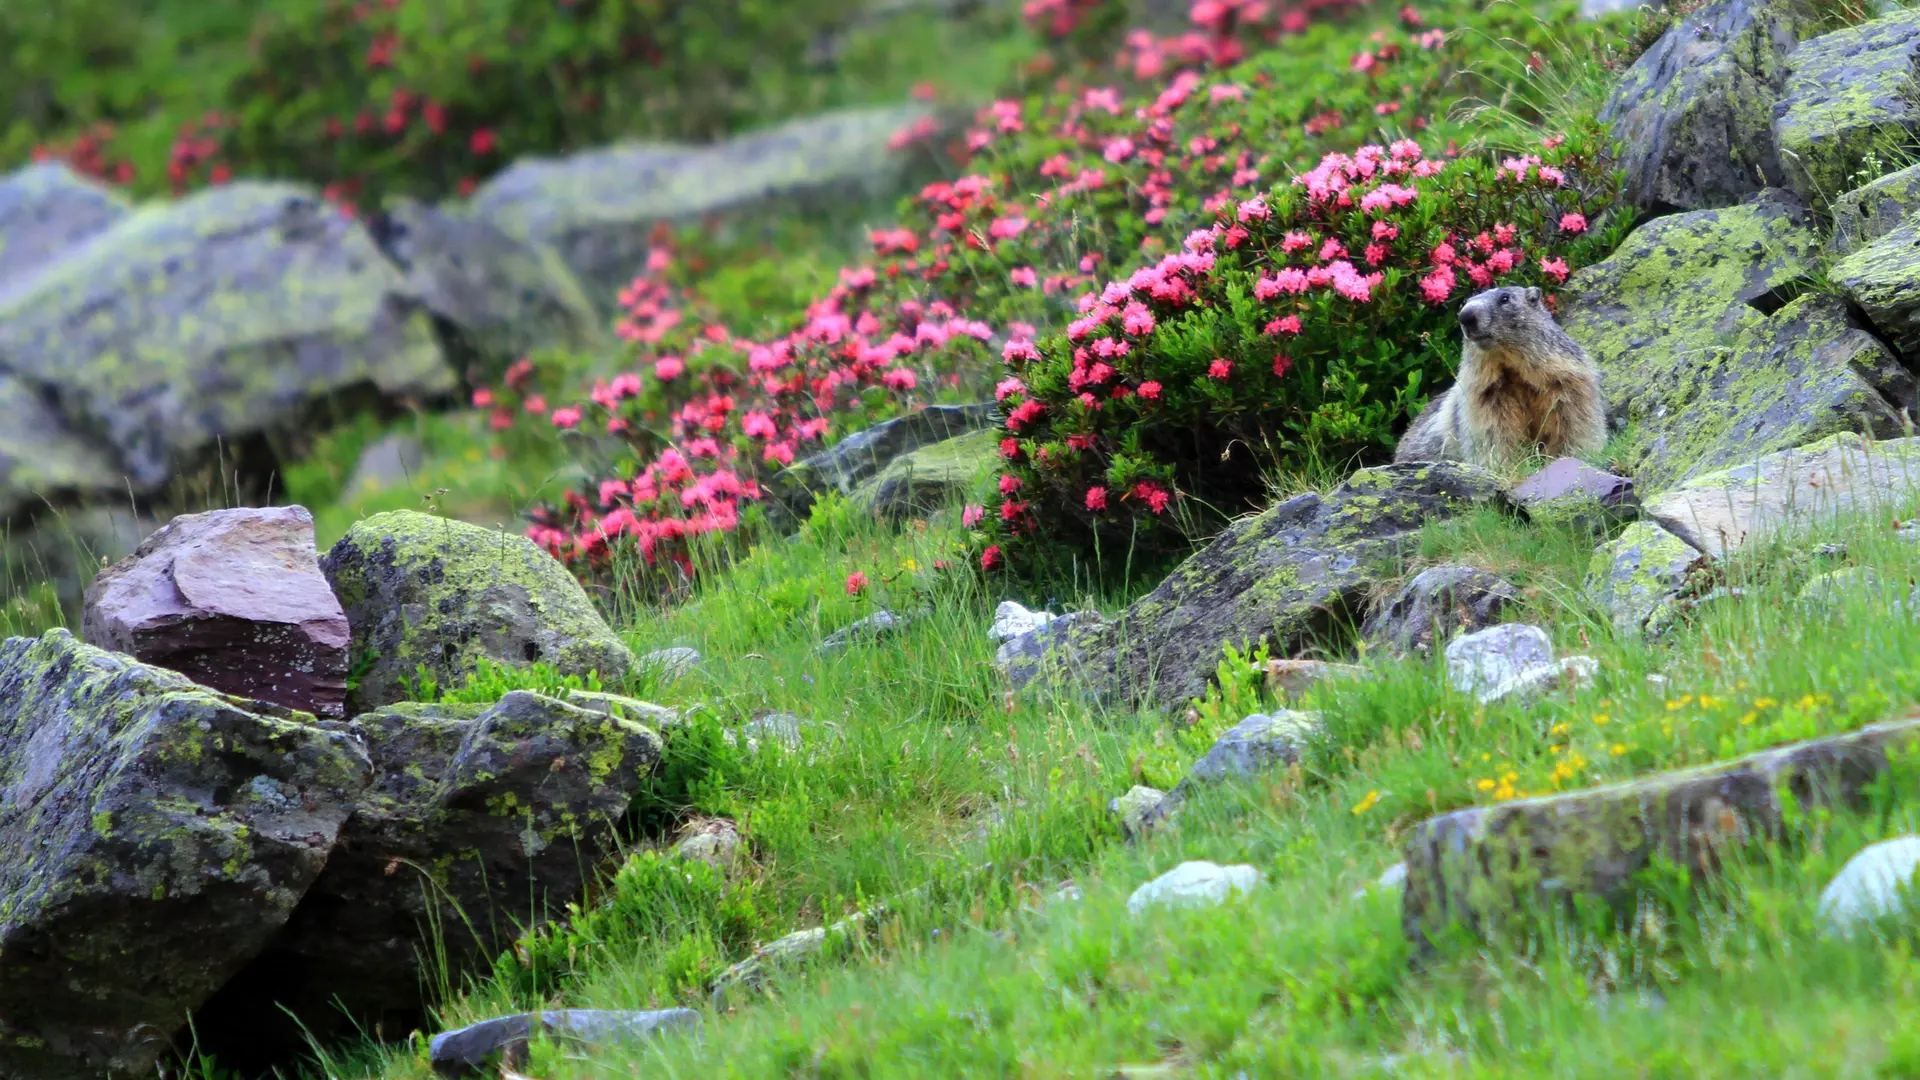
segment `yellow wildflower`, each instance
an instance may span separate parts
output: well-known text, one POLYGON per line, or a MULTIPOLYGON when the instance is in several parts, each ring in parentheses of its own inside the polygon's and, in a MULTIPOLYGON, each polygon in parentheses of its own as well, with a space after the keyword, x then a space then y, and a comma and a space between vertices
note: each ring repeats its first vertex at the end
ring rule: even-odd
POLYGON ((1490 791, 1494 789, 1496 785, 1494 780, 1483 778, 1477 782, 1477 789, 1483 791, 1490 791))
POLYGON ((1624 755, 1627 751, 1627 747, 1624 744, 1616 743, 1611 746, 1610 751, 1611 755, 1616 757, 1624 755))
POLYGON ((1380 791, 1372 790, 1352 808, 1352 813, 1356 815, 1362 814, 1376 805, 1380 798, 1380 791))

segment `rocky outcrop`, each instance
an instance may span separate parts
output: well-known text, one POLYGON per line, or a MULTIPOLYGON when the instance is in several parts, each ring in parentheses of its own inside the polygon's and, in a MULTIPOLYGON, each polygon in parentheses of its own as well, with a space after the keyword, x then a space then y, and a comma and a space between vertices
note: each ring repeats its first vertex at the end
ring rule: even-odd
POLYGON ((1899 139, 1920 123, 1920 105, 1913 100, 1912 83, 1916 61, 1920 59, 1920 12, 1902 11, 1803 42, 1787 59, 1788 75, 1774 123, 1774 136, 1788 185, 1807 202, 1822 206, 1852 187, 1851 179, 1860 162, 1890 137, 1899 139))
POLYGON ((1828 245, 1835 253, 1844 255, 1891 232, 1916 210, 1920 210, 1920 165, 1914 165, 1880 177, 1837 198, 1832 204, 1833 232, 1828 245))
MULTIPOLYGON (((893 464, 916 451, 966 435, 992 424, 994 406, 989 403, 959 406, 932 406, 885 421, 853 434, 828 449, 800 461, 775 476, 766 484, 769 512, 791 527, 804 519, 818 497, 831 491, 850 496, 893 464)), ((937 456, 951 460, 957 456, 944 452, 937 456)), ((874 489, 868 496, 875 497, 880 493, 874 489)))
POLYGON ((0 913, 0 951, 7 973, 0 981, 0 1073, 21 1080, 61 1080, 148 1073, 186 1019, 275 936, 323 869, 369 773, 368 757, 347 734, 198 687, 182 676, 83 645, 63 630, 0 644, 0 913))
POLYGON ((436 1035, 429 1045, 429 1065, 437 1075, 453 1079, 498 1074, 502 1066, 516 1071, 526 1067, 529 1041, 536 1035, 579 1049, 601 1048, 609 1044, 638 1041, 675 1031, 696 1031, 702 1026, 702 1015, 688 1008, 644 1011, 565 1009, 497 1017, 436 1035))
POLYGON ((1680 599, 1689 586, 1691 576, 1705 566, 1708 560, 1700 551, 1658 525, 1645 521, 1630 524, 1619 536, 1598 548, 1591 559, 1583 588, 1586 597, 1607 616, 1619 635, 1659 634, 1676 618, 1680 599))
POLYGON ((946 509, 962 501, 972 486, 984 478, 997 461, 997 432, 982 430, 956 438, 946 439, 898 457, 876 475, 859 485, 854 494, 855 501, 878 517, 896 522, 946 509))
POLYGON ((422 1023, 438 969, 458 980, 484 966, 526 929, 565 911, 603 860, 618 852, 614 828, 660 755, 660 738, 644 726, 517 690, 492 707, 408 704, 381 709, 334 728, 367 748, 375 779, 344 826, 327 866, 267 948, 195 1016, 200 1045, 237 1069, 283 1060, 303 1046, 302 1029, 322 1038, 349 1032, 353 1023, 399 1033, 422 1023))
POLYGON ((131 211, 122 197, 77 174, 62 162, 47 162, 30 166, 0 178, 0 233, 7 241, 0 249, 0 304, 41 270, 87 240, 107 230, 131 211))
POLYGON ((1882 512, 1891 515, 1910 505, 1920 488, 1920 437, 1873 443, 1857 435, 1838 435, 1809 445, 1770 455, 1731 469, 1698 477, 1649 501, 1645 512, 1661 526, 1710 556, 1720 558, 1765 538, 1788 533, 1841 514, 1882 512))
POLYGON ((312 516, 304 507, 215 511, 176 518, 147 538, 129 558, 101 572, 88 589, 83 617, 83 634, 88 643, 183 673, 195 682, 220 691, 326 717, 344 716, 347 674, 348 622, 317 564, 312 516))
POLYGON ((352 714, 407 699, 421 668, 442 686, 457 686, 484 660, 513 667, 543 662, 565 676, 596 673, 605 681, 617 680, 635 663, 631 652, 600 616, 579 584, 561 564, 524 537, 416 512, 396 511, 361 520, 321 559, 321 567, 345 611, 352 631, 350 658, 361 674, 347 701, 352 714))
POLYGON ((16 378, 54 407, 68 429, 111 451, 136 492, 157 491, 181 463, 205 460, 222 444, 231 452, 251 439, 305 433, 330 415, 329 402, 448 396, 457 386, 418 299, 364 230, 297 185, 250 183, 210 189, 177 203, 149 206, 119 220, 0 298, 0 377, 16 378))
POLYGON ((1406 842, 1408 879, 1403 911, 1405 932, 1415 943, 1426 943, 1456 924, 1472 930, 1495 930, 1536 904, 1558 909, 1583 896, 1617 904, 1631 901, 1639 874, 1661 858, 1685 870, 1695 884, 1713 874, 1729 851, 1752 841, 1776 838, 1785 826, 1788 793, 1801 811, 1823 806, 1862 806, 1865 789, 1886 771, 1890 754, 1910 754, 1920 731, 1920 721, 1906 720, 1767 751, 1732 762, 1583 791, 1470 808, 1433 818, 1417 827, 1406 842))
POLYGON ((1816 292, 1793 296, 1817 269, 1821 241, 1806 210, 1784 192, 1771 191, 1741 206, 1661 217, 1633 232, 1610 259, 1581 270, 1571 281, 1561 321, 1601 367, 1607 399, 1622 412, 1632 435, 1619 450, 1627 469, 1644 490, 1657 490, 1678 480, 1840 432, 1866 429, 1885 436, 1900 432, 1902 410, 1913 403, 1914 379, 1873 336, 1854 325, 1843 300, 1816 292))
POLYGON ((1275 653, 1291 655, 1312 642, 1340 638, 1359 618, 1369 593, 1385 566, 1424 525, 1479 506, 1505 505, 1495 478, 1481 470, 1453 463, 1405 463, 1360 471, 1330 495, 1301 494, 1237 524, 1110 623, 1093 619, 1073 624, 1060 634, 1047 627, 1052 644, 1035 673, 1060 689, 1114 702, 1135 702, 1171 711, 1204 694, 1227 644, 1248 650, 1266 642, 1275 653))
POLYGON ((1715 0, 1677 21, 1626 73, 1600 113, 1620 142, 1629 198, 1639 205, 1663 211, 1701 209, 1731 205, 1768 184, 1779 184, 1786 178, 1773 135, 1774 105, 1787 81, 1787 56, 1817 25, 1817 15, 1805 0, 1715 0))
POLYGON ((39 511, 90 499, 107 498, 126 489, 119 463, 108 449, 73 429, 39 388, 0 369, 0 523, 34 517, 39 511))
POLYGON ((652 143, 621 144, 560 158, 521 160, 488 181, 473 197, 471 211, 517 238, 555 248, 599 303, 608 304, 646 262, 657 226, 765 213, 776 208, 809 209, 851 199, 894 195, 913 170, 915 151, 892 148, 895 135, 934 117, 924 106, 910 105, 849 110, 812 117, 708 146, 652 143))
POLYGON ((1920 223, 1910 217, 1882 235, 1860 245, 1831 267, 1830 278, 1856 303, 1877 330, 1905 356, 1920 355, 1920 295, 1920 253, 1920 223))
POLYGON ((1396 653, 1430 653, 1437 645, 1442 646, 1456 633, 1476 631, 1498 622, 1502 612, 1520 600, 1520 594, 1508 581, 1478 568, 1463 566, 1443 566, 1424 569, 1395 595, 1371 612, 1361 630, 1362 637, 1369 645, 1396 653))
POLYGON ((606 342, 605 319, 559 254, 547 246, 512 236, 482 215, 460 209, 443 209, 407 200, 395 204, 376 222, 376 234, 385 252, 399 265, 411 290, 468 355, 456 359, 477 366, 480 379, 494 380, 506 366, 526 354, 548 349, 587 351, 606 342))

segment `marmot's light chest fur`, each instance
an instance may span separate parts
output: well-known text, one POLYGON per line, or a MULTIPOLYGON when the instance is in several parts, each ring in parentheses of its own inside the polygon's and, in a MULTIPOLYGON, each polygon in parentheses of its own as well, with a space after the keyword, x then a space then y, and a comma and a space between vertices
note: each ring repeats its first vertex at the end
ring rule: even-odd
POLYGON ((1465 344, 1455 384, 1430 402, 1403 437, 1396 450, 1395 461, 1457 460, 1496 468, 1512 463, 1539 449, 1552 457, 1590 455, 1600 451, 1606 439, 1606 416, 1598 371, 1584 350, 1563 331, 1546 308, 1539 288, 1502 287, 1484 291, 1469 299, 1458 314, 1465 344))

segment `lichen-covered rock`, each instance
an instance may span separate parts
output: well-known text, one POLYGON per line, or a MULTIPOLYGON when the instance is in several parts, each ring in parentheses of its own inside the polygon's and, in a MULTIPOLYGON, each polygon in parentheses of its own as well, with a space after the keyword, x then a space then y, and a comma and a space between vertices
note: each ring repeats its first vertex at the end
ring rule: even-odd
POLYGON ((1417 945, 1426 943, 1455 923, 1476 931, 1496 928, 1533 903, 1560 905, 1582 895, 1613 903, 1632 901, 1637 875, 1661 858, 1686 870, 1696 884, 1716 871, 1724 854, 1748 842, 1776 838, 1785 825, 1787 791, 1802 811, 1819 806, 1861 806, 1868 787, 1886 771, 1890 753, 1910 754, 1920 735, 1920 721, 1905 720, 1770 750, 1731 762, 1582 791, 1463 809, 1422 822, 1407 839, 1408 886, 1403 909, 1404 931, 1417 945))
POLYGON ((943 510, 961 501, 972 487, 994 468, 998 441, 995 432, 985 428, 960 437, 943 440, 897 458, 877 475, 861 484, 854 494, 856 501, 877 516, 894 522, 943 510))
POLYGON ((119 221, 0 300, 0 368, 47 395, 73 430, 96 437, 116 453, 136 491, 154 491, 171 476, 176 466, 254 437, 304 433, 336 395, 369 393, 389 399, 443 397, 458 387, 419 301, 362 227, 338 214, 307 189, 283 184, 248 183, 210 189, 179 202, 149 206, 119 221))
POLYGON ((1362 628, 1362 638, 1374 647, 1397 653, 1428 653, 1457 633, 1478 631, 1497 622, 1504 609, 1520 600, 1520 593, 1508 582, 1494 574, 1469 566, 1443 566, 1424 569, 1394 596, 1371 612, 1362 628))
POLYGON ((608 683, 624 675, 635 661, 630 650, 607 625, 577 581, 561 564, 524 537, 416 512, 398 511, 373 516, 355 524, 321 561, 321 567, 347 615, 352 632, 350 659, 360 676, 347 701, 350 714, 407 699, 409 683, 423 666, 440 686, 457 686, 476 669, 481 659, 510 666, 545 663, 564 675, 598 674, 608 683))
POLYGON ((1297 763, 1303 750, 1322 730, 1318 714, 1277 709, 1273 714, 1253 714, 1219 736, 1204 756, 1195 762, 1176 790, 1230 778, 1250 776, 1280 766, 1297 763))
POLYGON ((1817 15, 1805 0, 1717 0, 1680 19, 1627 70, 1600 114, 1621 142, 1628 197, 1637 204, 1658 210, 1711 208, 1733 204, 1763 186, 1783 182, 1784 174, 1773 137, 1774 105, 1787 80, 1786 56, 1817 26, 1817 15))
POLYGON ((82 644, 62 629, 38 638, 0 642, 0 952, 0 1075, 21 1080, 62 1080, 148 1073, 188 1015, 266 946, 328 864, 337 835, 369 778, 368 757, 348 736, 202 688, 181 676, 82 644))
POLYGON ((818 497, 831 491, 850 496, 900 458, 927 447, 961 437, 992 424, 994 406, 990 403, 956 406, 932 406, 864 428, 822 452, 805 458, 773 477, 766 486, 769 512, 775 515, 777 523, 791 526, 804 519, 818 497))
POLYGON ((1612 257, 1575 274, 1561 318, 1569 334, 1586 347, 1602 371, 1606 396, 1629 424, 1620 457, 1643 490, 1656 490, 1683 478, 1834 433, 1866 427, 1885 435, 1898 431, 1898 410, 1912 401, 1913 379, 1872 336, 1854 327, 1840 299, 1813 292, 1784 303, 1784 294, 1817 268, 1821 242, 1805 209, 1784 192, 1771 191, 1742 206, 1662 217, 1634 231, 1612 257))
POLYGON ((1143 835, 1152 822, 1154 811, 1167 797, 1166 793, 1148 786, 1135 785, 1126 793, 1109 801, 1108 811, 1118 822, 1124 835, 1133 838, 1143 835))
POLYGON ((1662 632, 1677 613, 1676 604, 1688 586, 1689 576, 1706 565, 1707 557, 1687 542, 1651 521, 1633 522, 1615 539, 1597 548, 1589 564, 1583 590, 1590 602, 1605 612, 1618 633, 1625 635, 1662 632))
POLYGON ((686 1007, 646 1011, 567 1009, 497 1017, 436 1035, 429 1044, 429 1065, 437 1075, 450 1078, 497 1075, 502 1066, 516 1070, 526 1067, 529 1041, 536 1034, 578 1049, 597 1049, 615 1043, 644 1040, 671 1031, 698 1031, 704 1018, 697 1012, 686 1007))
POLYGON ((657 225, 764 213, 779 207, 817 208, 895 194, 910 175, 917 160, 914 149, 894 149, 895 135, 934 116, 926 106, 915 105, 853 109, 810 117, 708 146, 631 143, 587 151, 556 159, 524 159, 489 180, 474 196, 472 212, 516 236, 555 248, 598 300, 608 303, 646 261, 657 225))
POLYGON ((605 342, 605 318, 558 253, 547 246, 512 236, 478 214, 402 200, 394 204, 377 223, 376 235, 388 255, 402 268, 408 284, 432 313, 458 334, 459 344, 470 351, 482 377, 491 378, 521 356, 542 350, 588 351, 605 342))
POLYGON ((112 226, 131 211, 122 197, 72 171, 65 163, 54 161, 31 165, 0 178, 0 236, 6 239, 0 246, 0 304, 41 270, 84 242, 112 226))
POLYGON ((114 455, 96 441, 74 430, 34 387, 0 369, 0 525, 26 518, 43 508, 91 498, 110 497, 117 491, 124 494, 126 481, 114 455))
POLYGON ((617 825, 661 754, 660 738, 642 725, 574 707, 527 691, 514 691, 492 707, 409 703, 380 709, 338 727, 367 747, 375 781, 340 832, 339 845, 281 934, 195 1018, 201 1046, 235 1068, 250 1072, 254 1054, 268 1062, 302 1047, 301 1025, 319 1037, 345 1030, 349 1020, 401 1033, 421 1024, 433 985, 422 980, 421 956, 443 963, 455 986, 509 946, 517 935, 565 911, 604 860, 619 853, 617 825))
POLYGON ((1560 458, 1526 478, 1509 491, 1509 497, 1526 511, 1530 520, 1597 532, 1617 522, 1630 520, 1638 514, 1639 504, 1634 481, 1591 466, 1576 458, 1560 458))
POLYGON ((1831 251, 1844 255, 1893 231, 1913 212, 1920 209, 1920 165, 1914 165, 1880 177, 1835 199, 1832 205, 1833 230, 1829 243, 1831 251))
POLYGON ((1067 628, 1038 666, 1038 675, 1057 687, 1106 701, 1141 703, 1169 712, 1204 694, 1229 643, 1246 651, 1265 643, 1276 653, 1290 654, 1356 620, 1375 581, 1424 525, 1479 506, 1507 505, 1493 475, 1459 463, 1402 463, 1357 472, 1333 493, 1300 495, 1236 524, 1112 622, 1088 622, 1067 628))
POLYGON ((1647 503, 1648 516, 1692 546, 1720 559, 1759 539, 1792 532, 1837 515, 1859 513, 1903 517, 1920 502, 1920 438, 1870 442, 1857 435, 1837 435, 1809 445, 1776 453, 1738 467, 1695 478, 1647 503))
POLYGON ((1907 356, 1920 346, 1920 255, 1915 252, 1920 243, 1920 222, 1910 218, 1887 233, 1861 246, 1831 267, 1830 278, 1852 298, 1872 324, 1897 349, 1907 356))
POLYGON ((83 616, 83 636, 91 644, 182 673, 195 682, 229 694, 336 719, 344 714, 349 630, 344 611, 318 568, 312 515, 302 506, 224 510, 178 517, 148 537, 130 557, 102 571, 88 588, 83 616))
POLYGON ((730 870, 738 859, 741 840, 737 827, 733 822, 722 818, 710 818, 689 823, 682 831, 681 837, 672 850, 676 858, 699 862, 721 871, 730 870))
POLYGON ((1482 694, 1506 683, 1532 668, 1554 662, 1554 650, 1550 639, 1543 629, 1527 624, 1511 623, 1492 627, 1457 638, 1446 646, 1444 654, 1449 683, 1461 693, 1482 694))
POLYGON ((1107 622, 1095 612, 1073 612, 1050 619, 1046 624, 1002 643, 995 653, 995 665, 1005 677, 1010 688, 1015 691, 1022 691, 1051 671, 1057 682, 1067 685, 1077 681, 1073 673, 1079 668, 1081 654, 1071 646, 1076 635, 1097 637, 1107 622))
POLYGON ((1810 203, 1823 204, 1852 187, 1851 178, 1867 155, 1888 138, 1902 138, 1920 122, 1920 108, 1912 98, 1914 67, 1920 56, 1920 12, 1902 11, 1804 41, 1787 57, 1788 75, 1774 122, 1774 135, 1789 186, 1810 203))

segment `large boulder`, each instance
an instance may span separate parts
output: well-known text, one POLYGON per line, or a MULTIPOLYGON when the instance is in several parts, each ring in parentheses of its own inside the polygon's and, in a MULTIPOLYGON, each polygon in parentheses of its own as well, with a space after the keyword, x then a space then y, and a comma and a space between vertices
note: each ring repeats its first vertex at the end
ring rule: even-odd
POLYGON ((1647 503, 1646 513, 1663 527, 1711 557, 1721 558, 1761 540, 1846 514, 1905 515, 1920 498, 1920 437, 1873 443, 1856 435, 1840 435, 1771 455, 1728 470, 1697 477, 1647 503))
POLYGON ((123 475, 115 456, 96 441, 72 429, 39 389, 0 370, 0 525, 36 516, 36 511, 126 491, 123 475))
POLYGON ((1803 42, 1788 58, 1788 75, 1776 114, 1773 132, 1788 186, 1810 203, 1824 204, 1851 188, 1854 174, 1864 160, 1889 139, 1903 139, 1920 121, 1920 109, 1911 92, 1916 60, 1920 60, 1920 12, 1900 11, 1803 42))
POLYGON ((1533 907, 1570 905, 1577 896, 1620 905, 1632 901, 1640 874, 1661 860, 1683 869, 1696 884, 1717 871, 1725 854, 1751 842, 1778 837, 1792 815, 1821 806, 1863 806, 1867 790, 1887 772, 1890 756, 1909 756, 1920 733, 1920 721, 1905 720, 1762 752, 1740 760, 1588 790, 1463 809, 1428 820, 1415 829, 1406 841, 1408 876, 1403 908, 1404 930, 1413 941, 1424 944, 1458 924, 1472 930, 1494 930, 1533 907))
POLYGON ((54 404, 70 428, 113 450, 136 491, 153 491, 170 479, 176 467, 255 440, 299 434, 313 428, 336 400, 342 409, 376 399, 431 398, 456 390, 454 374, 443 361, 429 316, 365 231, 300 186, 250 182, 207 190, 180 202, 147 207, 113 225, 0 300, 0 375, 12 374, 54 404))
POLYGON ((441 686, 458 686, 484 660, 510 667, 542 662, 564 675, 598 674, 609 683, 624 675, 635 661, 630 650, 608 626, 578 582, 560 563, 524 537, 419 512, 395 511, 356 522, 321 561, 321 568, 346 612, 351 629, 350 660, 360 675, 347 700, 352 714, 408 699, 410 684, 424 672, 441 686))
POLYGON ((645 143, 621 144, 554 159, 524 159, 492 178, 473 196, 472 211, 512 235, 555 248, 599 302, 608 304, 645 264, 659 225, 765 213, 779 207, 817 208, 895 194, 907 178, 915 159, 911 151, 895 147, 895 135, 934 118, 927 106, 915 105, 853 109, 806 118, 709 146, 645 143))
POLYGON ((453 359, 478 365, 482 377, 491 379, 524 354, 550 349, 584 352, 606 343, 606 320, 572 272, 553 249, 512 235, 477 214, 404 200, 395 203, 377 223, 375 235, 388 255, 400 266, 410 287, 467 355, 453 359))
POLYGON ((275 714, 195 685, 184 677, 82 644, 65 631, 0 644, 0 972, 0 1074, 19 1080, 59 1080, 148 1074, 187 1018, 272 939, 328 863, 337 835, 369 778, 368 756, 345 732, 320 728, 303 716, 275 714))
POLYGON ((1496 480, 1486 471, 1456 463, 1402 463, 1358 472, 1330 495, 1303 494, 1238 523, 1111 622, 1090 619, 1049 634, 1051 647, 1035 671, 1055 686, 1095 698, 1174 710, 1203 695, 1228 645, 1249 650, 1265 642, 1277 654, 1291 655, 1312 643, 1340 638, 1358 621, 1372 587, 1424 525, 1479 506, 1506 505, 1496 480))
POLYGON ((0 303, 35 274, 83 242, 104 231, 130 212, 129 204, 108 189, 77 174, 61 161, 35 164, 0 178, 0 236, 6 239, 0 246, 0 303))
MULTIPOLYGON (((767 485, 769 511, 789 526, 805 518, 816 499, 832 491, 850 497, 898 461, 924 448, 951 441, 950 451, 939 455, 948 467, 973 454, 975 449, 961 438, 993 423, 994 409, 992 402, 957 406, 936 405, 878 423, 853 434, 833 446, 797 462, 773 477, 767 485)), ((883 493, 875 487, 866 492, 871 505, 883 493)), ((906 484, 906 493, 911 496, 911 484, 906 484)))
POLYGON ((1741 206, 1667 216, 1636 229, 1611 258, 1576 273, 1560 318, 1570 334, 1588 350, 1600 368, 1608 401, 1623 413, 1632 436, 1619 451, 1642 491, 1655 491, 1679 479, 1838 432, 1866 428, 1885 435, 1899 431, 1898 410, 1912 401, 1913 378, 1872 335, 1854 326, 1843 301, 1819 292, 1791 295, 1819 267, 1821 241, 1808 212, 1786 192, 1770 191, 1741 206))
POLYGON ((992 470, 997 460, 997 433, 984 428, 963 436, 939 441, 895 459, 878 474, 862 483, 854 493, 855 501, 881 519, 899 521, 945 509, 966 497, 971 487, 992 470))
POLYGON ((1678 613, 1678 601, 1689 586, 1691 576, 1706 565, 1708 559, 1695 547, 1653 522, 1643 521, 1630 524, 1618 537, 1600 546, 1593 554, 1583 585, 1584 596, 1605 614, 1618 634, 1629 636, 1662 632, 1678 613))
POLYGON ((1773 137, 1774 105, 1787 80, 1786 56, 1817 26, 1817 14, 1806 0, 1716 0, 1675 21, 1673 26, 1627 70, 1600 114, 1621 142, 1628 197, 1637 204, 1662 211, 1700 209, 1731 205, 1768 184, 1780 184, 1786 178, 1773 137))
POLYGON ((1862 311, 1874 327, 1903 355, 1914 356, 1920 349, 1920 222, 1910 216, 1895 228, 1859 246, 1830 268, 1830 277, 1862 311))
POLYGON ((1914 165, 1879 177, 1835 199, 1831 207, 1833 230, 1828 246, 1836 253, 1844 255, 1891 232, 1902 224, 1909 215, 1920 208, 1920 165, 1914 165))
POLYGON ((453 988, 509 946, 518 934, 566 911, 604 860, 617 853, 616 827, 661 754, 659 736, 639 724, 517 690, 492 707, 407 703, 361 716, 340 728, 367 748, 375 780, 340 833, 338 846, 322 874, 268 948, 195 1016, 202 1047, 230 1066, 248 1073, 301 1050, 304 1030, 319 1037, 347 1033, 355 1023, 398 1035, 422 1023, 443 971, 453 988))
POLYGON ((129 558, 101 572, 87 590, 82 632, 89 643, 185 674, 199 684, 228 693, 326 717, 343 716, 347 677, 348 621, 318 567, 312 515, 302 506, 225 510, 178 517, 148 537, 129 558))

